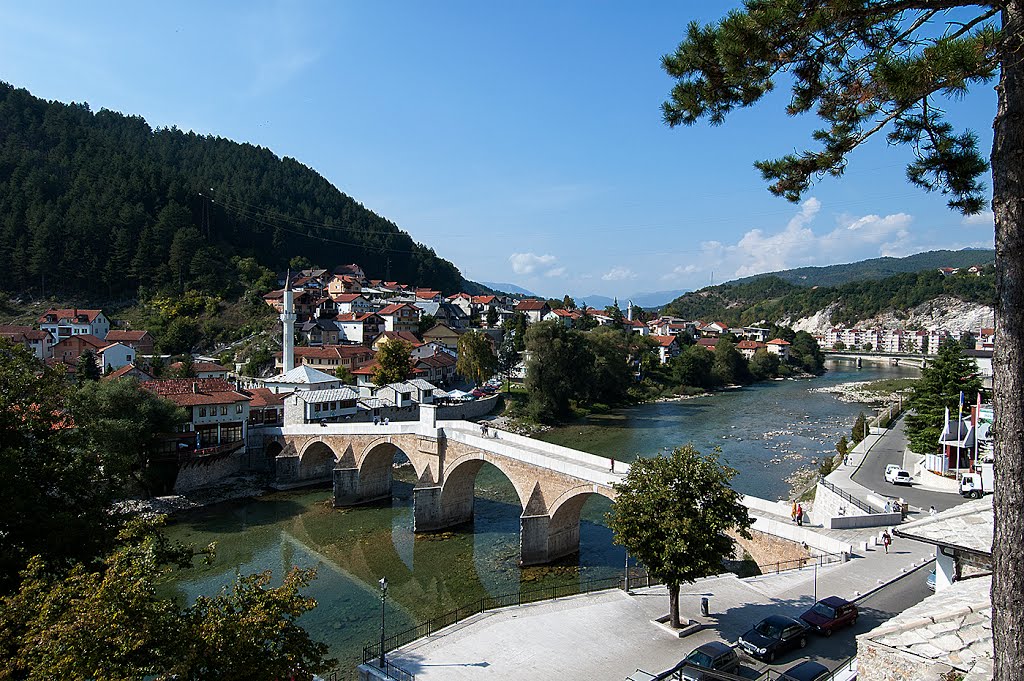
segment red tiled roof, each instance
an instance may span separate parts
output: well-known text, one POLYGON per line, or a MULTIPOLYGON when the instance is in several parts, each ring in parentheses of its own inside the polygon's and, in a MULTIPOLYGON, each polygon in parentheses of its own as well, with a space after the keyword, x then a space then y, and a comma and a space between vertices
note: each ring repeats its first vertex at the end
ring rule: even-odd
POLYGON ((27 340, 31 341, 44 340, 50 333, 40 329, 35 329, 29 326, 7 325, 0 325, 0 336, 1 336, 13 341, 20 341, 27 340))
POLYGON ((440 295, 441 292, 436 290, 422 289, 416 290, 416 295, 418 299, 430 300, 440 295))
POLYGON ((146 330, 110 330, 105 339, 112 342, 137 342, 143 340, 148 333, 146 330))
MULTIPOLYGON (((358 345, 327 345, 316 347, 294 347, 294 358, 301 358, 330 359, 337 358, 356 358, 364 356, 369 357, 374 354, 372 350, 364 346, 358 345)), ((275 356, 279 358, 283 356, 283 352, 277 352, 275 356)))
POLYGON ((697 344, 710 350, 714 350, 718 340, 714 339, 698 339, 697 344))
POLYGON ((767 345, 791 345, 790 343, 784 340, 776 338, 771 340, 767 342, 767 345))
POLYGON ((516 306, 514 310, 521 311, 537 311, 541 310, 545 307, 547 307, 547 301, 530 299, 521 300, 516 306))
POLYGON ((276 407, 283 406, 284 398, 291 394, 290 392, 286 393, 275 393, 268 388, 261 387, 248 389, 243 391, 250 396, 250 408, 257 408, 276 407))
POLYGON ((414 305, 407 303, 397 303, 386 306, 376 313, 381 316, 394 314, 404 307, 407 307, 417 311, 421 308, 418 308, 414 305))
POLYGON ((250 397, 236 390, 233 385, 222 379, 183 378, 146 381, 142 383, 143 387, 171 401, 180 406, 189 406, 211 404, 221 404, 241 402, 248 402, 250 397))
POLYGON ((146 380, 152 380, 153 376, 133 364, 128 364, 120 368, 103 377, 104 380, 112 380, 124 377, 131 374, 134 372, 140 373, 144 376, 147 377, 146 380))
POLYGON ((336 316, 334 321, 347 322, 362 322, 364 323, 372 317, 378 317, 379 322, 383 324, 383 320, 379 319, 379 315, 374 313, 353 313, 343 313, 336 316))
POLYGON ((332 299, 334 302, 343 303, 347 303, 352 302, 357 299, 362 297, 362 295, 358 293, 347 293, 333 296, 332 299))
POLYGON ((414 363, 417 365, 423 364, 435 368, 443 368, 453 366, 457 363, 457 360, 446 352, 437 352, 434 355, 420 358, 414 363))
MULTIPOLYGON (((194 361, 192 367, 195 372, 226 372, 228 369, 214 362, 200 361, 194 361)), ((172 370, 176 370, 181 369, 183 363, 179 361, 171 364, 169 368, 172 370)))
POLYGON ((374 343, 375 343, 382 338, 389 339, 398 339, 408 343, 414 347, 418 347, 423 345, 423 342, 411 332, 407 331, 394 332, 396 331, 385 331, 374 339, 374 343))
POLYGON ((981 335, 992 335, 996 332, 994 328, 986 327, 981 327, 979 331, 981 335))
POLYGON ((674 336, 651 335, 650 337, 662 347, 670 347, 674 343, 678 343, 678 338, 674 336))
POLYGON ((91 334, 81 334, 70 336, 61 340, 54 346, 55 352, 64 344, 77 339, 88 345, 90 345, 95 349, 99 349, 107 346, 109 344, 106 341, 102 340, 91 334))
POLYGON ((102 310, 72 309, 58 309, 50 308, 38 319, 39 323, 46 323, 47 316, 51 315, 55 315, 58 321, 66 319, 74 320, 77 316, 84 316, 89 322, 93 322, 98 315, 101 314, 102 310))
POLYGON ((742 340, 737 343, 736 346, 737 349, 752 349, 754 350, 765 347, 765 344, 756 341, 746 340, 742 340))
POLYGON ((495 301, 496 296, 490 295, 482 295, 478 296, 472 296, 472 302, 477 304, 488 305, 495 301))

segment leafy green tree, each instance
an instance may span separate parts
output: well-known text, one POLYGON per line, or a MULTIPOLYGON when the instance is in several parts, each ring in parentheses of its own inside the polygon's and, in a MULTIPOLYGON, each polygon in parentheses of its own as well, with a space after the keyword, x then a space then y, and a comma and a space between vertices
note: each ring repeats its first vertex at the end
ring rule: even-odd
POLYGON ((438 324, 436 317, 428 314, 423 314, 418 322, 416 335, 422 338, 422 335, 438 324))
POLYGON ((760 347, 751 358, 748 363, 750 375, 756 380, 764 380, 777 376, 781 362, 779 356, 760 347))
POLYGON ((67 408, 73 403, 74 387, 65 382, 63 371, 42 365, 25 349, 0 339, 0 499, 7 500, 0 521, 0 593, 10 586, 32 556, 40 556, 55 569, 66 567, 73 562, 92 558, 113 539, 119 518, 109 511, 113 493, 101 468, 109 457, 117 457, 117 452, 90 450, 82 446, 82 430, 75 427, 77 415, 67 408))
POLYGON ((525 385, 529 396, 527 412, 533 420, 543 423, 554 423, 571 415, 571 400, 587 394, 591 377, 590 372, 584 369, 593 365, 594 357, 587 344, 582 333, 567 329, 560 323, 553 321, 545 321, 529 325, 526 334, 526 350, 531 354, 527 364, 525 385))
POLYGON ((97 355, 93 350, 87 348, 79 356, 75 372, 76 378, 79 383, 92 382, 99 380, 102 374, 97 355))
POLYGON ((159 350, 166 354, 181 354, 191 352, 199 343, 201 336, 199 326, 194 318, 182 316, 173 319, 158 340, 159 350))
POLYGON ((505 378, 506 384, 509 380, 512 369, 517 365, 520 359, 520 354, 516 348, 515 330, 510 328, 505 330, 502 337, 502 341, 499 347, 496 359, 496 369, 501 372, 505 378))
POLYGON ((574 299, 567 294, 565 294, 562 300, 562 305, 563 309, 570 310, 576 310, 576 304, 574 299))
POLYGON ((868 435, 869 431, 868 423, 864 413, 860 412, 851 430, 851 434, 852 440, 855 445, 861 442, 868 435))
POLYGON ((849 452, 849 444, 845 435, 842 435, 840 439, 835 446, 837 452, 842 459, 845 459, 849 452))
POLYGON ((183 354, 172 364, 173 374, 172 378, 195 378, 196 374, 193 357, 189 354, 183 354))
POLYGON ((335 376, 347 385, 354 385, 356 381, 355 377, 348 367, 340 366, 335 371, 335 376))
POLYGON ((588 399, 606 404, 618 404, 627 400, 627 392, 633 381, 629 360, 631 347, 629 335, 623 331, 612 327, 602 327, 585 334, 585 340, 588 348, 594 359, 593 365, 588 368, 590 375, 588 399))
POLYGON ((372 379, 376 385, 381 386, 407 380, 411 374, 413 365, 410 353, 412 348, 408 343, 398 338, 389 338, 380 344, 376 356, 376 365, 373 370, 372 379))
POLYGON ((838 351, 842 351, 846 349, 846 345, 843 341, 839 340, 841 341, 836 341, 833 347, 833 349, 838 351))
POLYGON ((722 571, 722 561, 732 555, 736 541, 725 532, 736 529, 742 537, 751 538, 748 529, 753 523, 737 492, 729 484, 737 471, 719 462, 718 450, 702 455, 691 444, 676 448, 668 457, 641 458, 633 462, 625 479, 615 485, 616 499, 607 519, 616 544, 622 545, 645 566, 651 575, 663 581, 669 590, 671 623, 675 628, 680 626, 678 597, 680 585, 722 571))
POLYGON ((908 403, 912 411, 905 419, 907 436, 911 450, 921 455, 937 451, 946 409, 954 416, 959 409, 962 391, 965 410, 974 404, 981 384, 974 361, 962 355, 963 347, 958 341, 948 340, 940 345, 937 356, 922 370, 920 379, 913 388, 908 403))
POLYGON ((824 356, 815 338, 806 331, 797 331, 793 336, 789 350, 789 362, 811 374, 820 374, 824 372, 824 356))
POLYGON ((515 346, 516 352, 522 352, 525 348, 525 342, 526 330, 528 325, 526 316, 521 312, 515 312, 511 318, 507 319, 503 326, 504 332, 507 334, 511 333, 515 346))
POLYGON ((692 344, 684 348, 678 356, 671 361, 672 378, 679 384, 695 387, 710 388, 715 383, 712 374, 712 367, 714 355, 701 345, 692 344))
POLYGON ((498 318, 499 320, 497 309, 495 306, 489 306, 487 311, 486 318, 486 322, 487 328, 491 329, 495 328, 498 324, 498 318))
POLYGON ((885 129, 888 143, 909 145, 916 157, 907 167, 907 180, 929 191, 941 191, 951 208, 971 215, 985 208, 984 174, 991 166, 996 248, 996 323, 1000 336, 994 355, 995 455, 1001 471, 996 481, 993 598, 994 681, 1014 680, 1024 665, 1024 608, 1019 607, 1024 575, 1016 549, 1021 530, 1019 510, 1024 501, 1024 390, 1024 369, 1020 357, 1024 342, 1024 232, 1020 206, 1024 199, 1024 176, 1018 171, 1024 149, 1024 60, 1024 4, 1021 0, 936 2, 897 0, 850 2, 843 0, 746 0, 744 7, 711 26, 689 25, 687 36, 674 53, 663 57, 663 67, 677 82, 662 110, 669 125, 691 124, 704 118, 717 125, 735 108, 751 106, 773 89, 776 75, 792 77, 787 112, 796 115, 814 110, 826 125, 812 135, 822 148, 756 164, 774 192, 796 202, 816 177, 843 175, 849 153, 885 129), (999 79, 990 164, 979 153, 974 133, 955 131, 940 100, 961 97, 971 86, 999 79))
POLYGON ((57 576, 39 557, 31 559, 19 589, 0 600, 0 677, 32 679, 66 678, 105 679, 155 678, 243 680, 311 679, 314 673, 325 673, 334 661, 326 659, 327 646, 313 641, 295 621, 317 603, 299 593, 315 576, 315 570, 292 569, 280 587, 269 587, 270 572, 237 578, 232 588, 214 597, 201 597, 185 608, 158 594, 157 583, 169 568, 184 569, 192 563, 192 551, 169 545, 153 527, 135 520, 119 535, 120 542, 95 569, 81 564, 57 576))
POLYGON ((485 382, 494 375, 497 367, 497 360, 490 339, 485 333, 478 331, 470 331, 460 336, 457 345, 457 356, 456 369, 457 373, 478 385, 485 382))
POLYGON ((153 466, 163 436, 178 431, 188 418, 186 413, 172 403, 142 388, 134 378, 84 383, 74 394, 72 411, 82 438, 80 445, 91 451, 101 451, 107 454, 104 465, 104 483, 110 486, 112 495, 127 496, 141 489, 147 493, 166 493, 173 485, 176 466, 169 480, 160 478, 161 468, 153 466))
POLYGON ((726 338, 722 338, 715 344, 714 357, 712 367, 712 375, 718 383, 727 385, 746 382, 749 378, 746 360, 739 352, 732 341, 726 338))

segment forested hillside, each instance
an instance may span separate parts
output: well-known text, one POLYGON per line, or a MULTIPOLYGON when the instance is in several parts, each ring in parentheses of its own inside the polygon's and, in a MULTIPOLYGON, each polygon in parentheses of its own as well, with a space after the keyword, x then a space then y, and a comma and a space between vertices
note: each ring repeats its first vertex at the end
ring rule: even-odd
POLYGON ((0 81, 0 290, 62 296, 79 300, 124 300, 133 297, 140 284, 151 291, 197 290, 214 294, 239 293, 233 257, 254 258, 259 264, 279 272, 297 255, 325 268, 355 261, 372 277, 392 279, 451 292, 478 289, 465 281, 455 266, 334 187, 318 173, 291 158, 279 158, 265 148, 172 129, 153 129, 141 118, 108 111, 91 112, 88 105, 47 102, 0 81))
POLYGON ((731 284, 745 284, 767 276, 775 276, 784 281, 806 287, 817 286, 838 286, 855 281, 881 279, 902 273, 914 273, 931 269, 937 270, 942 267, 965 268, 976 265, 985 265, 994 263, 994 250, 980 249, 942 250, 930 251, 899 258, 893 257, 880 257, 852 263, 815 267, 804 267, 752 276, 727 282, 731 284))
POLYGON ((685 294, 665 307, 664 313, 690 319, 717 320, 732 325, 744 325, 807 317, 835 303, 836 308, 832 315, 831 323, 850 325, 888 310, 906 310, 945 294, 967 302, 994 305, 995 293, 994 269, 987 265, 980 276, 964 273, 945 277, 935 270, 900 274, 880 280, 857 281, 834 287, 802 287, 770 275, 741 283, 724 284, 685 294))

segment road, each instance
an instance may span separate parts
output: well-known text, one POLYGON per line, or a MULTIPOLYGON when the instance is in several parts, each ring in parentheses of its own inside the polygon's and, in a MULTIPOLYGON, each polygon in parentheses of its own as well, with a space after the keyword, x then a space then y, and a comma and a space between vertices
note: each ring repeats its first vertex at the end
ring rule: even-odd
POLYGON ((918 488, 892 485, 884 480, 884 470, 887 464, 895 464, 903 466, 905 449, 907 442, 904 430, 904 419, 900 418, 887 434, 874 445, 861 465, 852 477, 853 481, 873 491, 880 496, 892 498, 902 497, 912 506, 926 510, 933 505, 940 512, 966 501, 957 494, 932 491, 918 488))
POLYGON ((925 586, 925 579, 932 568, 931 563, 901 579, 886 586, 858 603, 860 611, 856 624, 844 630, 837 631, 829 638, 812 635, 806 648, 784 654, 775 663, 770 665, 750 657, 740 651, 741 667, 734 673, 745 678, 756 679, 767 671, 782 672, 804 660, 813 660, 821 663, 830 669, 834 669, 857 653, 856 636, 874 629, 885 621, 934 593, 925 586))

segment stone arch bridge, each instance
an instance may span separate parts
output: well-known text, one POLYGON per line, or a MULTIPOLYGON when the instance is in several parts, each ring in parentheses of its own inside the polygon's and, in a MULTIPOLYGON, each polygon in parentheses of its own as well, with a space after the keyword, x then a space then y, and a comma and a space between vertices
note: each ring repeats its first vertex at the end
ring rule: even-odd
POLYGON ((485 437, 477 424, 465 421, 437 421, 435 407, 420 405, 420 420, 376 426, 371 423, 294 425, 268 430, 267 453, 274 458, 277 483, 287 487, 333 480, 335 507, 351 506, 390 497, 393 460, 397 449, 405 453, 415 470, 417 481, 413 491, 415 532, 435 532, 473 519, 475 476, 486 461, 499 469, 514 485, 521 507, 521 564, 532 565, 548 563, 578 551, 580 512, 585 502, 595 493, 614 500, 613 484, 621 480, 628 471, 628 465, 601 457, 501 431, 490 431, 485 437))

